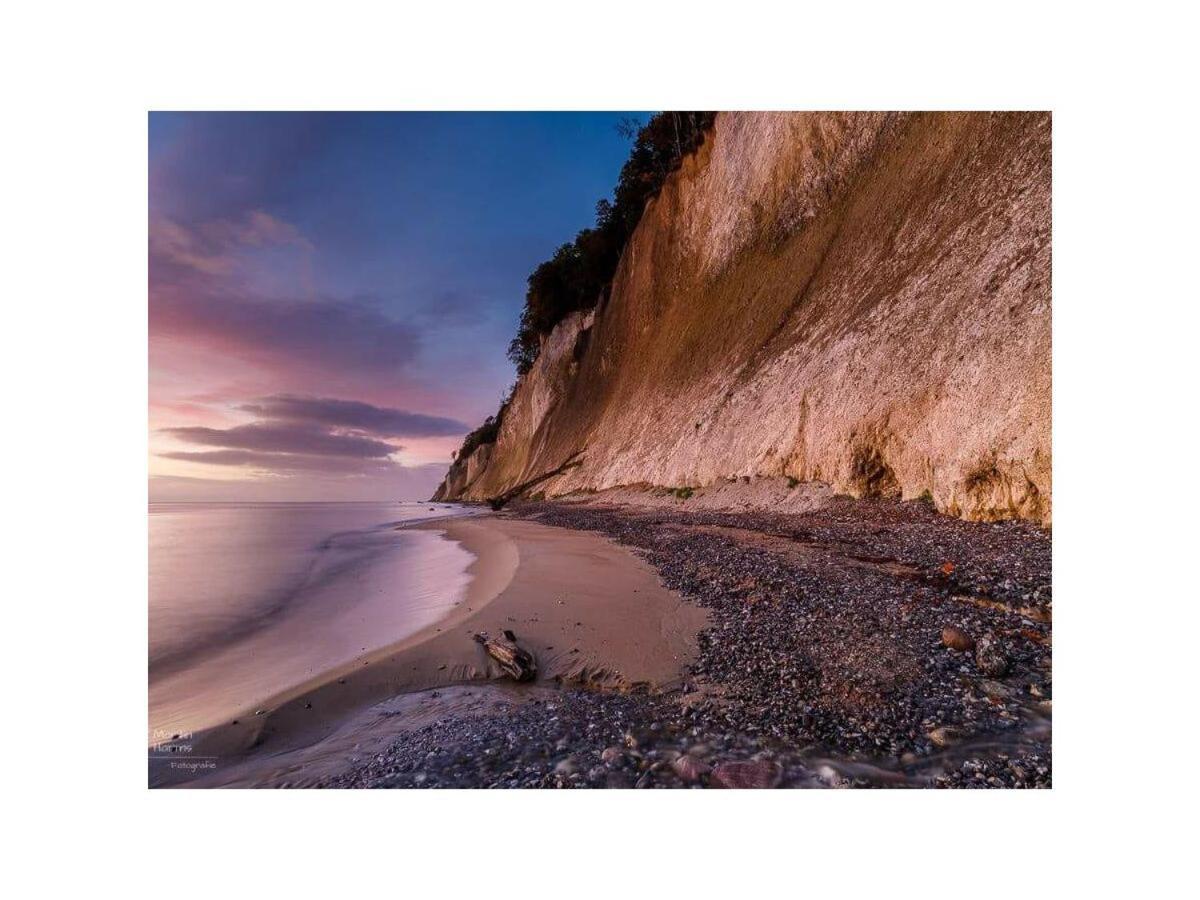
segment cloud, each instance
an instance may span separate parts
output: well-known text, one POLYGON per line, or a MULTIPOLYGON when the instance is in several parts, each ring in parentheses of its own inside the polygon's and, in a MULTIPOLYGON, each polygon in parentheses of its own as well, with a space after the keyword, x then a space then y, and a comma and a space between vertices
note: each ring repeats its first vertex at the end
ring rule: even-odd
POLYGON ((299 231, 296 227, 275 217, 264 211, 255 209, 250 211, 240 220, 223 220, 213 223, 209 228, 215 239, 234 245, 256 247, 292 245, 311 250, 313 246, 299 231))
POLYGON ((383 437, 440 437, 464 434, 470 430, 469 426, 457 420, 373 405, 358 401, 329 398, 280 394, 260 399, 240 408, 266 419, 311 423, 331 427, 351 428, 383 437))
POLYGON ((196 271, 204 275, 213 276, 225 275, 232 271, 233 259, 220 248, 212 247, 198 237, 193 231, 167 219, 159 219, 152 222, 150 229, 150 254, 152 271, 156 262, 161 266, 175 266, 196 271))
POLYGON ((185 225, 161 215, 152 215, 149 232, 149 248, 152 282, 165 275, 178 280, 190 274, 216 278, 233 274, 243 252, 270 248, 293 247, 309 252, 314 248, 296 227, 261 210, 252 209, 234 218, 185 225))
POLYGON ((299 370, 395 376, 418 355, 421 330, 415 322, 388 315, 380 301, 369 298, 318 296, 307 286, 311 245, 296 227, 261 210, 251 209, 232 217, 186 225, 162 215, 152 215, 149 248, 149 323, 151 337, 169 337, 291 374, 299 370))
MULTIPOLYGON (((319 196, 330 156, 340 161, 350 119, 331 116, 253 114, 157 114, 151 117, 148 273, 152 424, 182 426, 156 431, 151 445, 164 474, 209 474, 219 496, 236 484, 315 496, 372 496, 370 486, 389 496, 429 495, 445 467, 412 464, 449 453, 441 447, 470 429, 454 419, 352 399, 429 408, 479 372, 461 360, 477 360, 477 348, 460 330, 480 318, 487 301, 480 292, 451 290, 446 277, 421 278, 422 267, 379 266, 361 252, 358 196, 342 192, 319 196), (401 440, 410 448, 400 462, 401 440)), ((396 232, 379 230, 372 221, 369 234, 380 246, 371 252, 391 252, 396 232)), ((171 489, 190 490, 191 481, 171 489)))
POLYGON ((378 501, 382 499, 427 499, 432 495, 447 469, 444 464, 418 466, 393 466, 378 472, 325 472, 309 469, 286 473, 271 471, 261 474, 248 467, 230 467, 230 474, 237 473, 233 478, 199 478, 177 475, 154 475, 148 482, 150 501, 208 501, 349 500, 378 501))
POLYGON ((277 476, 322 474, 332 478, 398 476, 410 469, 391 457, 403 448, 393 440, 402 436, 418 438, 457 435, 469 430, 463 423, 450 419, 378 406, 354 400, 279 394, 243 404, 238 409, 257 415, 258 421, 226 428, 183 426, 160 429, 160 433, 182 443, 217 449, 205 450, 174 450, 159 453, 160 458, 197 464, 246 469, 277 476))
POLYGON ((333 369, 342 372, 393 373, 412 361, 418 353, 418 335, 415 329, 371 307, 347 301, 327 300, 277 300, 213 293, 201 295, 163 291, 152 295, 149 318, 152 335, 177 337, 215 349, 294 367, 333 369))
POLYGON ((235 467, 243 467, 276 474, 320 472, 339 475, 358 475, 379 474, 405 468, 389 459, 368 459, 348 457, 259 452, 250 450, 226 449, 220 450, 195 452, 187 451, 170 452, 159 454, 162 458, 202 464, 235 467))
POLYGON ((226 429, 192 426, 163 429, 165 433, 187 443, 241 450, 289 454, 307 454, 317 456, 353 457, 361 459, 385 458, 401 448, 360 434, 335 433, 306 423, 253 423, 226 429))
POLYGON ((228 218, 250 209, 285 205, 307 188, 297 177, 345 133, 344 121, 337 115, 289 113, 153 113, 151 127, 170 126, 171 137, 151 142, 150 187, 151 206, 195 221, 228 218))

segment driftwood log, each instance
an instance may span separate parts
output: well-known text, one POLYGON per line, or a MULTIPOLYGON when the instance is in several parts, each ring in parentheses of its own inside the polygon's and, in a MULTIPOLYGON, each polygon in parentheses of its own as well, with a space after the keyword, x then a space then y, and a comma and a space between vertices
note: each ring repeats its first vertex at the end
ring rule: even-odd
POLYGON ((482 645, 490 657, 495 660, 503 671, 518 682, 534 680, 537 672, 536 663, 532 654, 518 645, 514 633, 510 630, 504 630, 501 637, 491 638, 486 632, 474 634, 474 640, 482 645))

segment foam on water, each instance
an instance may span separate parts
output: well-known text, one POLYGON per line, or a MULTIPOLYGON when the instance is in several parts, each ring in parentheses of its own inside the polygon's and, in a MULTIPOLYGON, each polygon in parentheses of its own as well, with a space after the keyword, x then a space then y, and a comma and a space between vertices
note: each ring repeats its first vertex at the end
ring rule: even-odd
POLYGON ((149 680, 151 744, 159 732, 197 731, 221 722, 265 698, 417 632, 447 613, 466 591, 471 554, 435 532, 396 527, 421 520, 468 514, 473 510, 453 504, 409 503, 169 503, 150 506, 149 591, 149 680))

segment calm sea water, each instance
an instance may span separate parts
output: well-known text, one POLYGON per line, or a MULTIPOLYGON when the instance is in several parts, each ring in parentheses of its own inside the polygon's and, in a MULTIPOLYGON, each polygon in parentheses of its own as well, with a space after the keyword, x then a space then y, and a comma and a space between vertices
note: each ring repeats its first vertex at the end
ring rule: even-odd
POLYGON ((397 528, 402 523, 471 513, 469 509, 449 504, 421 503, 152 503, 149 512, 149 686, 151 731, 196 731, 218 723, 273 694, 418 631, 447 613, 464 596, 472 555, 434 531, 397 528))

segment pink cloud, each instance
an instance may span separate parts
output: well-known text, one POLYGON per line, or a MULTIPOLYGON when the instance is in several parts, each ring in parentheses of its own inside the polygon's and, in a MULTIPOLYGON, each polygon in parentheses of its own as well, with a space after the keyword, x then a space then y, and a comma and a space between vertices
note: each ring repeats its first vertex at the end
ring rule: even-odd
POLYGON ((214 473, 247 485, 264 478, 307 484, 308 480, 374 482, 381 492, 424 490, 440 466, 426 464, 445 459, 467 426, 420 410, 444 408, 442 392, 419 385, 410 372, 421 348, 422 321, 398 317, 371 299, 318 296, 310 287, 313 246, 295 225, 255 208, 242 214, 185 224, 162 215, 151 215, 149 246, 150 458, 153 475, 192 484, 185 476, 214 473), (406 432, 418 438, 408 451, 392 441, 406 432), (413 466, 421 470, 418 477, 408 475, 413 466))

